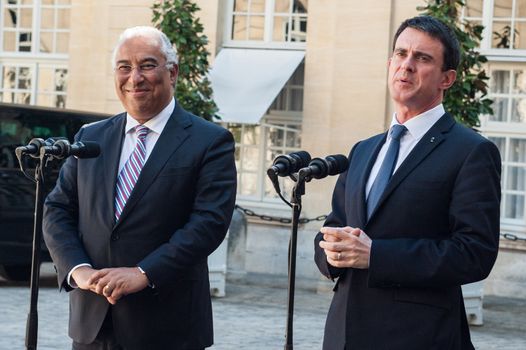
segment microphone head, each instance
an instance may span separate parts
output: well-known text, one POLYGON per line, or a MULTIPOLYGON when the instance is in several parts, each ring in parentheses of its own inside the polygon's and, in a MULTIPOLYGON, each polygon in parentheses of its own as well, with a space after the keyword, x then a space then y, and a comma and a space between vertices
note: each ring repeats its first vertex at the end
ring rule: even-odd
POLYGON ((289 155, 294 159, 292 172, 296 172, 300 170, 302 168, 308 166, 309 162, 311 161, 311 157, 309 153, 305 151, 300 151, 292 153, 289 155))
POLYGON ((78 143, 74 144, 78 146, 72 154, 78 158, 94 158, 99 156, 101 152, 100 145, 97 143, 93 141, 83 141, 81 142, 76 142, 78 143))
POLYGON ((328 175, 336 175, 344 172, 348 169, 349 163, 348 158, 345 156, 341 154, 335 154, 337 155, 332 155, 325 157, 328 162, 328 175))

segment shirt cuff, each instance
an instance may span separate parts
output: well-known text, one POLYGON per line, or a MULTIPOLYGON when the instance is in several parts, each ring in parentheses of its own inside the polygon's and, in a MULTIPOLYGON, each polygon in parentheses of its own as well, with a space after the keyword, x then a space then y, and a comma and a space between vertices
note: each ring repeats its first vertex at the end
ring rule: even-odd
POLYGON ((69 286, 75 289, 79 287, 78 286, 72 277, 72 273, 77 269, 80 267, 85 266, 92 267, 92 265, 88 263, 81 263, 72 268, 68 274, 67 277, 66 281, 69 286))

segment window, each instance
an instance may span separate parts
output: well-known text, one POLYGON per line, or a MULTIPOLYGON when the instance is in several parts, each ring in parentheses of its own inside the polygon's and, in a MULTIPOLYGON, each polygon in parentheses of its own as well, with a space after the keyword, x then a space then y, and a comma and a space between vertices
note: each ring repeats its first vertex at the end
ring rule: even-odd
POLYGON ((29 104, 63 108, 66 106, 66 84, 68 72, 67 66, 69 41, 71 0, 7 0, 0 3, 0 101, 12 103, 29 104))
POLYGON ((226 42, 247 43, 276 43, 289 46, 294 45, 302 45, 306 42, 307 20, 308 0, 230 0, 228 25, 226 42))
POLYGON ((526 50, 526 2, 523 0, 465 0, 466 5, 463 9, 462 14, 463 18, 475 23, 484 25, 484 37, 480 47, 486 55, 502 55, 503 53, 513 55, 523 55, 526 50))
POLYGON ((8 0, 2 3, 0 10, 0 19, 2 35, 0 39, 2 52, 23 52, 59 54, 66 54, 68 50, 69 38, 70 0, 8 0))
MULTIPOLYGON (((303 88, 304 66, 302 62, 294 73, 270 107, 269 111, 259 125, 229 123, 225 125, 233 134, 236 142, 235 158, 238 175, 238 198, 246 200, 263 202, 282 203, 264 170, 271 166, 274 159, 281 154, 286 154, 300 150, 301 144, 301 125, 303 105, 303 88)), ((280 177, 280 189, 285 198, 290 198, 293 182, 280 177)))
POLYGON ((23 65, 11 63, 0 64, 1 77, 0 75, 0 101, 8 103, 29 104, 33 104, 51 107, 65 108, 66 104, 66 90, 67 68, 63 66, 44 64, 23 65), (33 78, 38 76, 38 84, 33 78))

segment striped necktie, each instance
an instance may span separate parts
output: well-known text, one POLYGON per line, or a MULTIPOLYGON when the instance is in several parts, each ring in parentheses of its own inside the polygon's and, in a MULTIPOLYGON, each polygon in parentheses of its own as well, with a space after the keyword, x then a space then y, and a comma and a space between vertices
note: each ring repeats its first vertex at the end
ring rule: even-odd
POLYGON ((385 189, 393 173, 397 161, 400 144, 400 139, 407 130, 405 126, 398 124, 392 126, 390 133, 391 133, 391 141, 376 178, 374 181, 368 196, 367 203, 367 217, 370 217, 385 189))
POLYGON ((135 131, 137 134, 137 142, 135 148, 120 172, 117 180, 115 202, 115 216, 117 222, 120 217, 126 202, 128 199, 137 181, 145 162, 146 154, 145 140, 147 135, 150 130, 146 127, 141 125, 135 126, 135 131))

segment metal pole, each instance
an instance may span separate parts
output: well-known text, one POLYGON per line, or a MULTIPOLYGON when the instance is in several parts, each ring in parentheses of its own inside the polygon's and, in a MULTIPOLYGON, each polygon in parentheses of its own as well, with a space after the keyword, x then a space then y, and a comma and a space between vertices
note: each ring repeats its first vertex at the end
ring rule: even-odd
POLYGON ((34 221, 33 240, 32 263, 31 271, 30 292, 30 306, 26 326, 26 338, 25 342, 27 350, 37 350, 38 322, 38 313, 37 308, 39 285, 41 254, 42 226, 43 202, 43 192, 42 188, 44 183, 44 170, 47 157, 41 154, 40 163, 36 166, 35 171, 36 188, 35 201, 34 221))
POLYGON ((301 209, 301 197, 305 192, 305 183, 303 179, 299 179, 293 190, 292 199, 291 201, 293 212, 290 243, 289 250, 289 261, 288 284, 288 300, 287 323, 286 336, 285 334, 286 342, 284 348, 286 350, 293 350, 293 322, 294 304, 295 282, 296 259, 297 243, 297 236, 299 220, 301 209))

